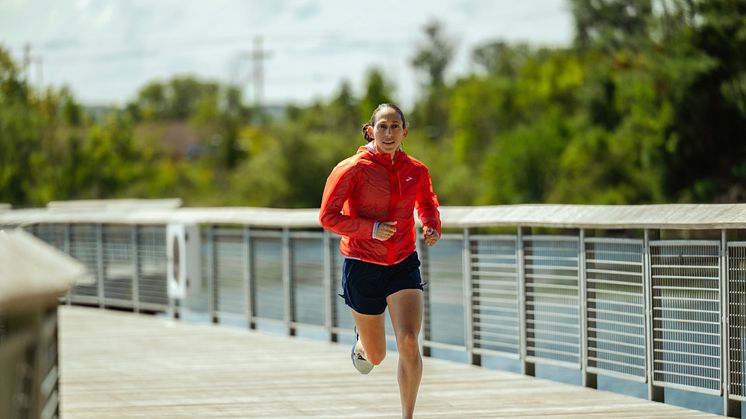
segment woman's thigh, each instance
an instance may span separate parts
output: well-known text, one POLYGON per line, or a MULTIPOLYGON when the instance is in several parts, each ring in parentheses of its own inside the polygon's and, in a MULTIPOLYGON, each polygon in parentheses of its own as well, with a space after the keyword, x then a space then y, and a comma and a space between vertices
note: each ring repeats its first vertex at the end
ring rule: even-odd
POLYGON ((422 322, 424 302, 423 295, 423 291, 419 289, 405 289, 392 294, 387 297, 387 303, 392 323, 397 339, 404 334, 418 336, 420 332, 422 322))

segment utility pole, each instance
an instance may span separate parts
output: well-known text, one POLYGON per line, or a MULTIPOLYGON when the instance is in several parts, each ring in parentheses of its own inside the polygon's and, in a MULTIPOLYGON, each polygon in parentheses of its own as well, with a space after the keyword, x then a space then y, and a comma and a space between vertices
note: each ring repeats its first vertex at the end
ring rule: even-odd
POLYGON ((31 44, 27 42, 24 46, 23 63, 23 78, 26 83, 28 83, 29 75, 29 69, 31 58, 31 44))
POLYGON ((36 66, 37 80, 37 87, 41 95, 43 88, 43 66, 42 57, 38 55, 31 55, 31 44, 27 42, 24 46, 24 51, 23 55, 22 68, 24 82, 28 85, 30 85, 30 67, 32 63, 36 66))
POLYGON ((264 93, 264 83, 263 60, 269 57, 269 51, 264 51, 262 46, 263 40, 261 36, 257 36, 254 40, 254 47, 252 53, 252 58, 254 70, 253 73, 255 96, 255 104, 258 109, 262 108, 264 100, 263 91, 264 93))
POLYGON ((261 111, 264 99, 263 97, 264 91, 264 75, 263 68, 264 60, 270 57, 270 51, 264 50, 262 45, 264 39, 260 36, 255 36, 253 43, 253 47, 251 52, 241 54, 239 58, 245 58, 250 60, 252 64, 252 70, 251 77, 253 82, 254 98, 254 105, 257 110, 261 111))

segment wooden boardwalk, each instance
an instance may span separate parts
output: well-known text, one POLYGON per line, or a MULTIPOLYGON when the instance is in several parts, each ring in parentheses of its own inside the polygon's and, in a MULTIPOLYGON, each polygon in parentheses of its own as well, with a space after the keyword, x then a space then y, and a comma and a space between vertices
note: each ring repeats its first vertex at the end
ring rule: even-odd
MULTIPOLYGON (((77 307, 60 307, 61 414, 64 419, 103 418, 382 418, 399 418, 399 405, 396 378, 396 354, 392 353, 368 376, 359 375, 350 364, 348 346, 216 326, 187 324, 149 316, 77 307)), ((719 416, 601 391, 435 359, 425 359, 425 372, 416 411, 416 418, 713 418, 719 416)))

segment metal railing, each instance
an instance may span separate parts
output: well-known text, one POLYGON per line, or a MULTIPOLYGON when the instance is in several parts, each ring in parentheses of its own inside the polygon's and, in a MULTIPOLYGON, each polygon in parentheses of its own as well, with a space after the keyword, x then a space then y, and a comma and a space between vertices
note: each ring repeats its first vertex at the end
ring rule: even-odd
MULTIPOLYGON (((476 227, 463 227, 443 236, 435 248, 420 247, 426 302, 422 344, 426 355, 434 349, 461 350, 472 364, 481 364, 481 356, 497 356, 520 361, 524 373, 534 375, 536 363, 580 369, 584 386, 596 388, 598 375, 647 384, 649 399, 663 402, 663 387, 723 397, 725 415, 740 417, 740 402, 746 400, 743 354, 746 341, 746 242, 728 239, 742 234, 743 228, 714 228, 712 223, 697 227, 669 229, 670 225, 608 228, 613 222, 607 220, 604 229, 586 229, 581 221, 576 228, 549 229, 515 222, 512 234, 490 234, 476 227)), ((66 299, 68 303, 124 308, 140 311, 169 311, 180 315, 199 313, 214 322, 231 322, 254 328, 263 323, 278 325, 293 336, 301 329, 319 330, 332 341, 353 328, 348 311, 336 294, 341 288, 339 238, 322 230, 279 224, 274 227, 203 223, 200 227, 202 242, 200 292, 176 303, 168 298, 166 286, 165 225, 87 224, 35 223, 26 229, 87 264, 97 275, 96 285, 75 288, 66 299)))

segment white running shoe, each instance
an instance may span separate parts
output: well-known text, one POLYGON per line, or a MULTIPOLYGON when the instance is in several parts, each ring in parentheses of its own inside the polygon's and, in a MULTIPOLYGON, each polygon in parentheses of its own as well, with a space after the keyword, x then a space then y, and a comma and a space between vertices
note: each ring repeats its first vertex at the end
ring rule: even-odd
POLYGON ((352 345, 351 357, 353 365, 361 374, 367 374, 373 369, 374 365, 367 361, 363 356, 361 352, 362 345, 359 339, 359 336, 356 332, 356 342, 352 345))

